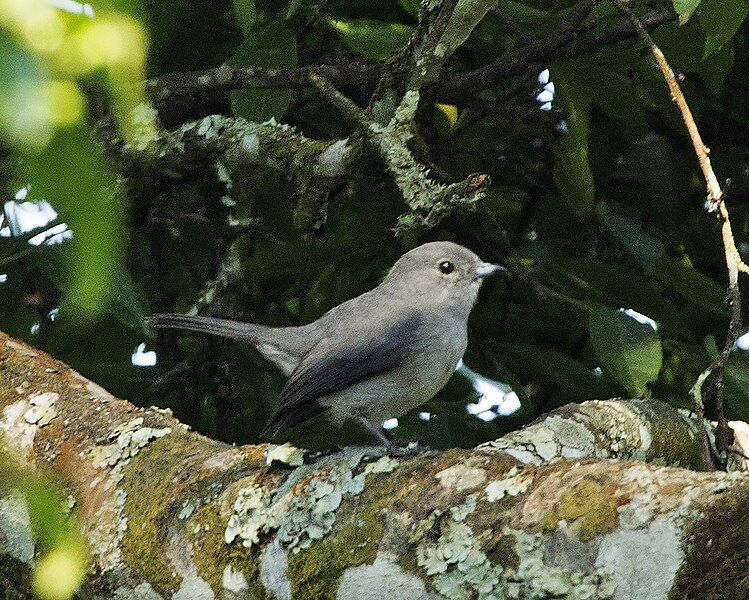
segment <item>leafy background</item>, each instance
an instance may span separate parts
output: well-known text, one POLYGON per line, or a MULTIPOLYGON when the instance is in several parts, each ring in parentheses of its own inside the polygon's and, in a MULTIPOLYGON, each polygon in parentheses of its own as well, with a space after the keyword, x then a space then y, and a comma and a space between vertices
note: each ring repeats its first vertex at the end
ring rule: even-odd
MULTIPOLYGON (((652 395, 687 408, 689 387, 721 346, 729 316, 724 300, 725 269, 718 222, 704 207, 705 193, 692 148, 660 74, 640 41, 625 41, 570 60, 549 60, 486 91, 486 99, 508 90, 525 117, 481 113, 465 105, 439 105, 419 123, 435 175, 456 182, 473 172, 490 173, 493 184, 475 212, 454 213, 432 230, 412 230, 397 238, 391 229, 404 208, 396 187, 375 160, 365 161, 332 196, 317 229, 302 232, 292 222, 297 190, 278 173, 246 168, 232 173, 232 186, 210 164, 175 179, 144 172, 124 178, 100 153, 92 135, 94 123, 107 113, 122 114, 144 100, 132 84, 167 73, 205 69, 223 64, 285 68, 312 64, 389 61, 417 26, 418 3, 413 0, 176 1, 95 3, 96 19, 56 12, 62 28, 60 45, 50 50, 18 15, 0 27, 0 183, 5 203, 27 186, 29 200, 47 199, 74 236, 57 244, 28 245, 29 235, 12 234, 7 209, 0 244, 0 329, 42 347, 114 393, 142 404, 172 407, 177 417, 211 436, 236 443, 256 442, 284 378, 246 345, 162 333, 155 338, 141 323, 149 312, 184 312, 194 305, 232 248, 242 270, 203 312, 274 325, 306 324, 337 304, 371 288, 404 250, 431 239, 452 239, 475 249, 484 259, 523 265, 537 281, 501 278, 486 285, 470 321, 466 364, 478 373, 511 386, 523 403, 520 412, 485 422, 465 411, 476 395, 467 378, 459 375, 423 409, 434 416, 426 422, 414 414, 401 419, 396 433, 439 447, 476 445, 566 403, 623 395, 652 395), (228 215, 259 220, 259 226, 239 234, 224 227, 228 215), (134 365, 133 352, 140 347, 159 356, 154 366, 134 365), (89 43, 86 64, 70 49, 89 43), (42 117, 26 114, 36 99, 42 117)), ((741 0, 632 1, 635 12, 677 10, 682 21, 659 26, 652 34, 678 73, 720 178, 731 180, 728 202, 740 251, 749 253, 749 94, 747 4, 741 0)), ((313 139, 335 139, 353 130, 314 88, 244 89, 213 97, 169 126, 213 112, 291 124, 313 139)), ((446 66, 448 75, 476 68, 522 45, 521 35, 490 13, 446 66)), ((535 39, 548 37, 571 2, 501 0, 497 6, 535 39)), ((730 418, 749 419, 749 357, 737 350, 727 367, 727 411, 730 418)), ((316 425, 290 434, 295 442, 316 447, 366 440, 361 432, 316 425)), ((623 20, 605 1, 585 26, 591 35, 623 20)), ((375 85, 341 84, 342 93, 364 106, 375 85)))

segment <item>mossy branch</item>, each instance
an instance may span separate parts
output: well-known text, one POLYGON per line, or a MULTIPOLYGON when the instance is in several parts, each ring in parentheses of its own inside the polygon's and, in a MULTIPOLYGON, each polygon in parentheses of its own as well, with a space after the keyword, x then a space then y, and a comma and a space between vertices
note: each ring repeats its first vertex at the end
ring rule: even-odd
MULTIPOLYGON (((52 474, 64 485, 84 526, 92 554, 92 569, 84 593, 98 597, 135 598, 360 598, 362 588, 379 597, 419 600, 426 598, 507 597, 665 598, 671 589, 689 590, 693 572, 708 577, 738 554, 744 557, 743 535, 713 546, 710 564, 705 566, 690 545, 706 543, 725 522, 735 523, 749 508, 749 476, 744 473, 704 473, 661 465, 703 466, 692 422, 656 400, 605 401, 566 406, 528 427, 473 450, 449 450, 402 458, 383 456, 382 449, 354 447, 315 457, 291 446, 230 446, 191 432, 164 410, 139 408, 116 398, 47 354, 0 334, 0 427, 5 448, 31 468, 52 474)), ((0 510, 0 587, 22 593, 35 551, 19 554, 13 540, 33 540, 28 522, 0 510)), ((747 597, 749 589, 745 578, 732 578, 734 597, 747 597)))

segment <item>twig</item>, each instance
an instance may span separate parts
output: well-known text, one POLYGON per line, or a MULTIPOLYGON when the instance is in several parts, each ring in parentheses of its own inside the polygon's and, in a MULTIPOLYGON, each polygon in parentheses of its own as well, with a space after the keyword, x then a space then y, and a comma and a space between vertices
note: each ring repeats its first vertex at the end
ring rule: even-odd
POLYGON ((365 111, 348 98, 342 94, 324 77, 316 73, 312 73, 309 77, 312 83, 344 117, 352 121, 358 126, 364 130, 368 129, 369 123, 365 111))
POLYGON ((272 69, 260 67, 232 67, 225 64, 208 70, 200 71, 168 73, 147 81, 147 91, 157 101, 164 101, 175 95, 211 92, 225 92, 246 87, 276 89, 306 87, 310 85, 310 75, 315 72, 336 83, 363 84, 376 84, 380 69, 379 65, 355 61, 345 64, 323 64, 285 69, 272 69))
POLYGON ((509 76, 523 72, 530 63, 546 59, 572 38, 580 26, 591 13, 599 0, 582 0, 571 8, 569 13, 554 30, 549 37, 504 55, 492 63, 469 72, 457 75, 448 81, 438 94, 439 101, 453 103, 459 102, 465 98, 476 98, 480 92, 493 86, 509 76))
POLYGON ((495 7, 490 10, 490 14, 499 20, 509 30, 516 35, 519 43, 524 46, 535 42, 535 38, 510 16, 498 7, 495 7))
MULTIPOLYGON (((605 46, 620 42, 638 35, 637 29, 631 24, 618 24, 595 35, 576 37, 577 31, 561 24, 550 36, 503 55, 491 63, 468 72, 457 74, 450 79, 437 91, 436 96, 439 102, 458 104, 477 97, 479 93, 492 87, 511 77, 522 73, 534 62, 547 64, 591 53, 605 46)), ((642 17, 644 26, 653 27, 676 20, 677 14, 669 12, 652 12, 642 17)))
MULTIPOLYGON (((723 351, 698 377, 690 391, 693 398, 693 407, 703 443, 703 449, 708 459, 712 458, 712 449, 705 429, 702 387, 708 377, 713 376, 718 424, 716 430, 716 445, 719 453, 724 452, 733 440, 732 431, 725 418, 723 410, 723 378, 725 365, 734 347, 741 324, 741 303, 738 281, 739 271, 749 272, 749 268, 741 259, 734 241, 728 211, 724 201, 724 194, 710 163, 709 152, 702 139, 689 107, 674 74, 663 53, 654 42, 634 13, 619 0, 611 0, 621 13, 626 15, 654 56, 669 87, 672 99, 678 107, 690 136, 707 187, 708 209, 712 212, 716 212, 722 223, 722 238, 728 272, 727 301, 731 310, 729 326, 723 351)), ((709 460, 708 464, 718 464, 721 468, 725 468, 725 463, 721 457, 718 461, 709 460)))

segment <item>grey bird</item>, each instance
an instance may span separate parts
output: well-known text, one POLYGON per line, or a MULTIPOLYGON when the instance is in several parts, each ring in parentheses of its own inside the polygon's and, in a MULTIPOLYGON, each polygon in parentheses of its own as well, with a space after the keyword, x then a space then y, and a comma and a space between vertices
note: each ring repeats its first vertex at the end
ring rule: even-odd
POLYGON ((384 420, 402 415, 431 399, 449 380, 467 347, 467 322, 484 277, 505 269, 499 265, 484 262, 469 249, 451 242, 432 242, 417 247, 402 255, 380 284, 370 291, 336 306, 309 325, 279 328, 208 317, 166 314, 151 315, 147 320, 153 327, 178 329, 215 335, 252 343, 262 355, 279 367, 289 378, 278 398, 277 405, 266 431, 275 427, 274 436, 324 412, 335 420, 355 419, 386 446, 392 447, 380 426, 384 420))

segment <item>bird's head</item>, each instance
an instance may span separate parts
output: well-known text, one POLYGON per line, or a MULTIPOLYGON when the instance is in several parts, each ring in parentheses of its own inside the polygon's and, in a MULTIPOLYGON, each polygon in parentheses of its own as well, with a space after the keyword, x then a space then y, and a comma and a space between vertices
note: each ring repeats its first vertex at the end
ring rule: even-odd
POLYGON ((484 262, 472 251, 456 243, 440 241, 428 243, 417 247, 404 254, 395 264, 387 275, 385 282, 400 294, 412 297, 415 302, 428 302, 448 307, 467 316, 476 300, 481 283, 485 277, 506 269, 500 265, 484 262))

